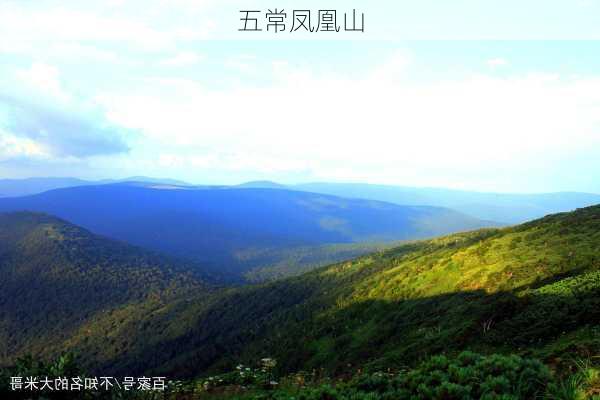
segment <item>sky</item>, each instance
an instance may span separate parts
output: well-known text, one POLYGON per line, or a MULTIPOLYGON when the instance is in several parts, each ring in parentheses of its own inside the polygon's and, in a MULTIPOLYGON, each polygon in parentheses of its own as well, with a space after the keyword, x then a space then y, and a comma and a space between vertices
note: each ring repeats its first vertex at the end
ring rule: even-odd
POLYGON ((272 180, 284 183, 321 181, 360 182, 412 186, 431 186, 498 192, 600 191, 600 0, 540 1, 453 0, 449 1, 300 1, 168 0, 108 0, 102 1, 0 0, 0 179, 39 176, 72 176, 91 180, 141 175, 179 179, 198 184, 232 184, 253 180, 272 180), (287 10, 289 31, 293 9, 336 9, 339 17, 354 10, 365 15, 365 32, 339 32, 241 32, 240 10, 287 10))

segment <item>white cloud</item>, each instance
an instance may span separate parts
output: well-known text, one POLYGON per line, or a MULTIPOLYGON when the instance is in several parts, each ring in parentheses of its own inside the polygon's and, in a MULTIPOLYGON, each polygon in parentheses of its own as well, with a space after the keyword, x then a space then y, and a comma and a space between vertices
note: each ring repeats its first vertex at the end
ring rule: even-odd
POLYGON ((494 69, 496 68, 505 67, 509 65, 509 63, 506 59, 502 58, 494 58, 487 60, 487 64, 490 68, 494 69))
POLYGON ((18 70, 16 74, 17 79, 21 81, 26 87, 31 94, 33 92, 37 94, 41 93, 46 97, 50 97, 57 101, 63 102, 67 102, 71 100, 70 96, 65 92, 59 79, 59 72, 57 68, 53 66, 41 63, 34 63, 29 68, 18 70))
POLYGON ((62 59, 76 59, 80 61, 85 61, 113 63, 122 62, 122 60, 116 52, 105 50, 92 45, 73 42, 58 42, 53 44, 49 48, 50 54, 60 57, 62 59))
POLYGON ((215 27, 215 23, 203 13, 210 1, 174 0, 167 2, 160 0, 145 0, 117 1, 110 2, 90 1, 69 4, 66 8, 63 2, 54 1, 36 2, 22 2, 8 1, 0 4, 0 37, 13 38, 18 42, 1 46, 6 50, 15 51, 18 45, 31 46, 33 42, 86 42, 111 41, 134 45, 143 50, 163 50, 179 40, 191 40, 206 39, 215 27))
MULTIPOLYGON (((271 86, 259 88, 241 86, 219 91, 207 89, 195 82, 180 80, 178 85, 154 85, 136 95, 129 93, 106 95, 102 100, 114 123, 142 130, 158 147, 174 146, 186 151, 196 149, 196 158, 213 154, 194 165, 208 168, 282 172, 307 170, 320 179, 362 179, 367 176, 384 183, 422 183, 428 179, 417 174, 437 175, 442 182, 448 175, 490 177, 500 168, 517 173, 528 165, 549 162, 565 154, 572 154, 600 145, 600 78, 566 79, 557 75, 535 74, 506 78, 482 75, 462 79, 423 83, 399 79, 406 64, 394 56, 388 65, 383 65, 359 80, 336 76, 319 76, 309 71, 296 70, 285 63, 276 63, 277 79, 271 86)), ((194 166, 193 157, 180 154, 177 165, 194 166)))
POLYGON ((401 78, 405 77, 407 69, 410 67, 413 62, 413 55, 406 50, 396 50, 385 63, 375 68, 370 77, 373 83, 380 82, 386 85, 392 82, 396 82, 401 78))
POLYGON ((96 155, 124 153, 129 149, 124 140, 123 136, 130 133, 106 120, 103 111, 95 104, 68 91, 64 86, 58 68, 48 64, 34 63, 28 68, 20 69, 0 78, 0 130, 3 134, 1 147, 5 157, 20 155, 43 155, 59 158, 83 158, 96 155))
POLYGON ((236 70, 243 73, 249 73, 255 71, 256 65, 255 67, 256 55, 246 54, 230 57, 225 61, 225 67, 227 68, 236 70))
POLYGON ((29 158, 34 157, 48 158, 50 156, 45 149, 39 143, 27 138, 18 137, 10 133, 0 129, 0 161, 6 161, 14 158, 25 157, 29 158))
POLYGON ((171 57, 160 61, 160 64, 164 66, 178 67, 194 65, 202 61, 204 58, 203 56, 197 53, 193 52, 181 52, 171 57))

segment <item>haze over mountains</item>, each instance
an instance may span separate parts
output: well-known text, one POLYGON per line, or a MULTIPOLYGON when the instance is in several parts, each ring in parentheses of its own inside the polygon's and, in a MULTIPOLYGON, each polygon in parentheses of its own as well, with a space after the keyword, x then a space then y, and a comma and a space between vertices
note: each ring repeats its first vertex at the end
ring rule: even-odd
MULTIPOLYGON (((348 245, 418 239, 494 225, 446 208, 423 206, 403 206, 370 200, 346 199, 334 196, 297 191, 274 189, 228 188, 201 188, 151 184, 124 183, 80 186, 53 190, 29 196, 0 199, 0 212, 27 210, 51 214, 83 227, 95 233, 168 254, 200 262, 209 267, 235 274, 241 274, 255 267, 264 267, 267 260, 272 264, 292 257, 296 248, 318 247, 325 260, 331 262, 347 257, 348 245), (324 252, 322 245, 344 245, 324 252)), ((372 248, 362 247, 362 253, 372 248)))
POLYGON ((142 177, 138 176, 118 180, 88 181, 70 178, 33 178, 21 180, 0 180, 0 197, 20 196, 40 193, 52 189, 88 185, 107 184, 121 182, 134 182, 172 185, 181 187, 246 188, 261 188, 294 190, 333 195, 341 197, 374 200, 403 205, 424 205, 450 208, 483 220, 509 224, 520 223, 553 213, 569 211, 600 203, 600 195, 591 193, 565 192, 530 194, 490 193, 437 188, 427 188, 356 183, 311 183, 292 185, 285 185, 268 181, 255 181, 233 186, 219 185, 209 186, 193 185, 179 180, 142 177))
POLYGON ((588 193, 566 192, 531 194, 492 193, 467 191, 439 188, 423 188, 381 185, 342 183, 311 183, 290 186, 293 189, 339 196, 343 197, 369 199, 405 205, 429 205, 450 208, 481 219, 510 224, 520 223, 554 213, 570 211, 600 203, 600 195, 588 193))
POLYGON ((261 281, 299 274, 307 270, 389 247, 394 242, 427 238, 460 231, 525 221, 552 213, 572 210, 600 202, 600 195, 581 193, 511 194, 482 193, 443 189, 360 184, 320 183, 284 185, 268 181, 256 181, 234 186, 199 186, 176 180, 138 176, 119 180, 87 181, 71 178, 40 178, 0 180, 0 211, 37 211, 55 215, 99 234, 153 250, 203 263, 204 268, 225 274, 236 280, 261 281))
POLYGON ((179 185, 185 186, 187 183, 180 181, 168 179, 159 179, 140 176, 136 176, 123 179, 110 179, 98 181, 97 182, 75 178, 61 178, 59 177, 15 179, 0 179, 0 197, 15 197, 36 194, 55 189, 82 186, 102 184, 107 184, 123 182, 133 182, 156 183, 179 185))

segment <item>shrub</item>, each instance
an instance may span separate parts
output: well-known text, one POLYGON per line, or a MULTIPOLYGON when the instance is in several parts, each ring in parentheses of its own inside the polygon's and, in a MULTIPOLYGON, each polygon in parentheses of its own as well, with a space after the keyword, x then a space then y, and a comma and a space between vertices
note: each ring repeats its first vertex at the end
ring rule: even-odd
MULTIPOLYGON (((545 395, 549 385, 558 386, 548 368, 539 361, 515 356, 494 355, 486 356, 470 352, 464 352, 455 357, 449 357, 442 355, 432 357, 416 368, 397 374, 385 373, 366 374, 358 376, 346 383, 326 384, 315 387, 302 389, 292 396, 285 397, 301 400, 472 400, 512 400, 540 398, 545 395)), ((268 397, 249 397, 253 399, 266 398, 279 400, 278 393, 273 393, 268 397)))
POLYGON ((417 368, 396 378, 394 384, 402 398, 462 400, 473 399, 498 399, 502 398, 531 399, 543 393, 547 382, 552 381, 552 376, 548 368, 537 360, 525 359, 515 355, 508 356, 498 355, 484 356, 469 352, 464 352, 455 358, 449 358, 445 356, 436 356, 425 362, 417 368))

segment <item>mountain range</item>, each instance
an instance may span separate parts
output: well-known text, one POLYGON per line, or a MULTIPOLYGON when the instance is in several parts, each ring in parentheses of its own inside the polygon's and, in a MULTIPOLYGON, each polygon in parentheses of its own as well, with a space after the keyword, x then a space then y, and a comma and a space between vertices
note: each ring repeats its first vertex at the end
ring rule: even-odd
POLYGON ((187 182, 170 179, 162 179, 140 176, 134 176, 122 179, 108 179, 97 181, 92 181, 75 178, 48 177, 17 179, 0 179, 0 198, 5 197, 17 197, 41 193, 50 190, 64 188, 103 184, 110 184, 126 182, 135 182, 151 184, 161 184, 185 186, 190 186, 187 182))
POLYGON ((325 261, 333 262, 381 247, 381 243, 419 239, 494 225, 446 208, 425 206, 403 206, 371 200, 350 199, 306 192, 276 189, 230 188, 201 188, 163 184, 127 183, 79 186, 53 190, 29 196, 0 199, 0 212, 17 211, 31 211, 47 213, 61 218, 98 234, 156 251, 202 263, 205 267, 237 275, 243 274, 255 268, 276 267, 284 261, 295 259, 301 270, 304 265, 319 266, 325 261), (307 248, 316 248, 311 257, 298 257, 299 252, 307 253, 307 248))
POLYGON ((525 194, 477 192, 439 188, 423 188, 383 185, 332 183, 312 183, 292 186, 295 190, 299 190, 334 195, 343 197, 369 199, 405 205, 429 205, 450 208, 481 219, 495 221, 508 224, 516 224, 542 217, 549 214, 574 210, 579 208, 600 204, 600 195, 591 193, 567 192, 525 194))
POLYGON ((381 201, 401 205, 424 205, 449 208, 480 219, 508 224, 515 224, 542 217, 549 214, 568 211, 600 203, 600 194, 573 192, 540 193, 536 194, 493 193, 437 188, 379 185, 360 183, 328 183, 324 182, 289 185, 268 181, 255 181, 233 186, 220 185, 208 186, 193 185, 182 181, 170 179, 161 179, 138 176, 117 180, 87 181, 71 178, 39 178, 0 180, 0 197, 11 197, 35 194, 54 189, 79 186, 131 182, 198 188, 230 188, 277 189, 303 191, 352 198, 381 201))

